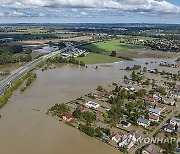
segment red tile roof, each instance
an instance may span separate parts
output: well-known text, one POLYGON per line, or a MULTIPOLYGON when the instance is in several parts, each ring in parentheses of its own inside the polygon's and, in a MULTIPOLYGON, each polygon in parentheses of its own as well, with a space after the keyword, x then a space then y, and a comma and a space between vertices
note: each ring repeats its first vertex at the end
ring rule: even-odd
POLYGON ((72 114, 63 114, 61 117, 63 118, 64 117, 69 120, 74 118, 72 114))
POLYGON ((151 113, 149 113, 149 119, 158 120, 159 118, 160 117, 151 113))
POLYGON ((158 108, 162 110, 164 110, 166 107, 164 105, 160 104, 156 104, 156 108, 158 108))
POLYGON ((115 140, 118 140, 123 137, 124 134, 120 132, 117 133, 113 136, 117 139, 115 140))
POLYGON ((102 116, 104 114, 102 112, 98 111, 96 113, 97 116, 102 116))

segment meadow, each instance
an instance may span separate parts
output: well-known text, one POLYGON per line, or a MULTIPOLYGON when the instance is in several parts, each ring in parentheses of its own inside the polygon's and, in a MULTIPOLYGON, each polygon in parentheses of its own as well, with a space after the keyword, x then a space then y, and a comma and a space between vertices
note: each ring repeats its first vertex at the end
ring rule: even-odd
POLYGON ((101 52, 105 52, 114 51, 112 50, 116 51, 129 50, 136 49, 134 50, 138 49, 142 49, 146 47, 143 46, 135 45, 123 43, 120 43, 120 39, 115 40, 107 41, 95 43, 88 45, 84 46, 84 48, 88 49, 90 51, 99 53, 101 52))

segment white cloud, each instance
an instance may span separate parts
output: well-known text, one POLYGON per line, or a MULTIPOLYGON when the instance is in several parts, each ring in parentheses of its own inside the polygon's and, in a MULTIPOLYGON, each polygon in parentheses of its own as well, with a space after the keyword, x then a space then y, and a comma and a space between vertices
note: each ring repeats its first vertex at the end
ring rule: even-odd
POLYGON ((86 16, 88 14, 85 12, 80 12, 81 17, 82 16, 86 16))
POLYGON ((0 17, 20 17, 25 16, 25 14, 20 12, 14 11, 9 13, 7 12, 0 12, 0 17))
POLYGON ((160 1, 154 0, 15 0, 17 1, 11 0, 3 0, 5 1, 1 2, 0 6, 4 7, 19 8, 32 8, 43 7, 47 7, 52 8, 50 7, 57 8, 88 8, 107 9, 116 9, 120 11, 139 11, 143 12, 150 11, 157 12, 176 13, 180 13, 180 7, 178 6, 176 6, 164 0, 160 1))
POLYGON ((124 17, 129 14, 143 16, 147 17, 152 16, 161 18, 164 14, 164 17, 172 18, 172 14, 178 18, 180 17, 180 7, 172 4, 164 0, 1 0, 0 7, 0 18, 5 17, 13 17, 11 18, 20 17, 32 17, 36 18, 51 17, 62 19, 60 18, 102 18, 110 16, 113 17, 124 17))
POLYGON ((14 12, 8 15, 11 16, 24 16, 25 14, 20 12, 14 11, 12 11, 14 12))

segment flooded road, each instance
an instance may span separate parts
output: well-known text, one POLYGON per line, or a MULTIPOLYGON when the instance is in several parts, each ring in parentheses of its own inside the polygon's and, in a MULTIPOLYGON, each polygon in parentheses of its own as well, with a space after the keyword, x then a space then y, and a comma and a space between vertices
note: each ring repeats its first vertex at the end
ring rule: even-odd
MULTIPOLYGON (((80 132, 46 115, 46 111, 56 103, 63 103, 77 98, 91 92, 99 85, 107 85, 113 82, 119 82, 125 74, 130 74, 127 72, 119 69, 136 64, 144 65, 147 60, 137 60, 139 61, 127 62, 121 62, 112 64, 98 65, 100 69, 95 69, 95 65, 88 65, 88 68, 69 65, 62 65, 55 69, 49 70, 43 72, 39 70, 37 72, 37 79, 29 89, 28 89, 22 94, 18 91, 16 91, 5 107, 0 110, 1 119, 0 120, 0 154, 72 154, 84 154, 82 153, 91 154, 117 154, 121 152, 80 132), (39 112, 34 110, 40 110, 39 112)), ((148 65, 149 69, 155 68, 158 66, 160 70, 165 70, 169 68, 159 67, 158 63, 148 65)), ((174 73, 179 70, 173 69, 174 73)))

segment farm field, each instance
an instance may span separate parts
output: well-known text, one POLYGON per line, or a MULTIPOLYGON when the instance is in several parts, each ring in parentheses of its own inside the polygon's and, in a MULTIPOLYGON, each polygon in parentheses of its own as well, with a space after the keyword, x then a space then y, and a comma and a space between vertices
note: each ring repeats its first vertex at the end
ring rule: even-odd
POLYGON ((118 40, 113 40, 109 41, 101 42, 96 43, 84 46, 87 49, 94 52, 106 52, 115 50, 116 51, 125 50, 136 49, 140 49, 145 48, 144 46, 132 45, 130 44, 120 43, 120 39, 116 39, 118 40))

